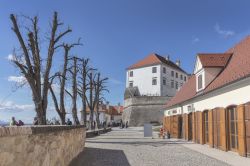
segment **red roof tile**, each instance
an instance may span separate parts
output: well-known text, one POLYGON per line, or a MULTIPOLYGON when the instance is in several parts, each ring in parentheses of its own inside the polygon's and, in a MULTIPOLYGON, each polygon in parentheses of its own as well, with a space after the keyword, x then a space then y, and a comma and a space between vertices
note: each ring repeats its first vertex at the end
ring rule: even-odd
POLYGON ((198 56, 200 60, 203 67, 225 67, 230 58, 232 54, 233 53, 217 53, 215 54, 198 54, 198 56))
POLYGON ((145 67, 153 65, 162 64, 162 63, 172 67, 175 69, 179 70, 185 73, 186 73, 186 72, 174 63, 171 61, 166 59, 166 58, 154 53, 152 54, 151 54, 146 57, 140 61, 129 67, 127 68, 130 69, 134 69, 138 68, 145 67))
MULTIPOLYGON (((222 87, 233 82, 248 76, 250 76, 250 35, 243 40, 232 48, 227 51, 224 55, 228 54, 228 57, 231 53, 231 58, 229 58, 227 63, 228 63, 218 76, 206 87, 202 94, 207 93, 211 91, 222 87)), ((167 103, 167 107, 170 107, 176 105, 193 98, 200 95, 196 93, 196 87, 195 75, 193 75, 183 86, 171 100, 167 103)), ((223 63, 221 62, 217 63, 217 61, 215 64, 221 65, 227 60, 223 60, 223 63)), ((210 63, 206 65, 210 66, 210 63)))
POLYGON ((220 87, 227 84, 237 80, 245 77, 249 75, 250 73, 250 36, 248 36, 248 37, 241 41, 241 42, 231 49, 228 50, 227 53, 233 53, 233 54, 230 61, 226 67, 220 74, 205 90, 205 92, 208 92, 212 90, 220 87))
POLYGON ((182 102, 187 100, 195 96, 196 94, 196 86, 194 85, 196 85, 195 81, 196 83, 195 75, 192 75, 188 80, 186 83, 184 83, 182 87, 171 100, 167 103, 167 107, 169 107, 182 102))

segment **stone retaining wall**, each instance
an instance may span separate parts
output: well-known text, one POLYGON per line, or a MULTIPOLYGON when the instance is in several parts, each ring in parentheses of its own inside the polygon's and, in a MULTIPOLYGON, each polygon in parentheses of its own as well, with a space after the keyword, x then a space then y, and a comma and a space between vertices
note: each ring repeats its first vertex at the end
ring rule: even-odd
POLYGON ((162 123, 163 115, 163 110, 165 109, 167 101, 169 101, 171 97, 155 96, 136 96, 138 97, 129 98, 124 101, 124 111, 122 115, 122 119, 125 124, 128 120, 129 126, 143 126, 145 122, 146 123, 158 123, 158 124, 162 123))
POLYGON ((53 166, 57 165, 64 166, 68 165, 73 158, 74 158, 84 149, 86 134, 85 128, 82 126, 24 126, 20 127, 0 127, 0 166, 19 166, 23 165, 28 166, 53 166))

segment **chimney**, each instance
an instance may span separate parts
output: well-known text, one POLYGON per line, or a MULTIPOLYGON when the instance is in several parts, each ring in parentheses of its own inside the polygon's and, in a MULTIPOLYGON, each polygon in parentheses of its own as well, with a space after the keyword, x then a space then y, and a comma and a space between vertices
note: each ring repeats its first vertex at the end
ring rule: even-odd
POLYGON ((180 67, 180 62, 181 64, 180 60, 176 60, 176 65, 180 67))
POLYGON ((164 58, 168 61, 170 60, 170 56, 168 55, 164 58))

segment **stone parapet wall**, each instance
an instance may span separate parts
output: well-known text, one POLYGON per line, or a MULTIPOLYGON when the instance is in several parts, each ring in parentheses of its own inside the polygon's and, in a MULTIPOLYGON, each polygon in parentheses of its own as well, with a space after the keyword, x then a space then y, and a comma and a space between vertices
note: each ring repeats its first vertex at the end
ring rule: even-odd
POLYGON ((0 127, 0 165, 3 166, 18 166, 22 165, 29 166, 52 166, 56 165, 65 166, 69 164, 73 158, 74 158, 84 149, 86 134, 86 129, 82 126, 23 126, 21 127, 0 127))
POLYGON ((166 102, 171 99, 170 97, 154 96, 139 96, 137 97, 129 98, 124 101, 124 108, 132 106, 138 106, 155 105, 166 105, 166 102))
POLYGON ((138 96, 140 97, 135 97, 127 99, 124 102, 124 111, 122 115, 122 119, 125 124, 128 120, 129 126, 143 126, 145 122, 146 123, 158 123, 158 124, 162 123, 163 115, 164 117, 163 111, 165 108, 166 104, 170 99, 170 97, 154 96, 138 96))

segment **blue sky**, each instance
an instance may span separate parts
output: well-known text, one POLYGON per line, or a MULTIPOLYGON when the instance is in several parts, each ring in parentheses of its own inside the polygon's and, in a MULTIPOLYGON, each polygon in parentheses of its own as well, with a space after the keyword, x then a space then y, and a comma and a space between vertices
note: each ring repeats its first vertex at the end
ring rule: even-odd
MULTIPOLYGON (((19 76, 18 72, 6 58, 12 53, 13 48, 19 46, 16 38, 11 30, 11 22, 9 18, 10 13, 32 16, 39 15, 40 26, 42 34, 48 32, 49 28, 49 22, 52 17, 53 11, 58 11, 60 19, 65 23, 65 28, 69 25, 73 30, 72 35, 64 40, 71 42, 76 40, 81 36, 84 46, 72 50, 72 54, 90 58, 91 64, 100 70, 103 75, 110 78, 109 83, 110 93, 105 96, 113 105, 123 101, 123 94, 125 86, 125 68, 153 52, 165 56, 169 54, 172 61, 180 58, 182 67, 191 74, 193 69, 196 53, 201 52, 221 52, 225 51, 250 33, 250 2, 246 0, 191 0, 187 1, 175 0, 171 1, 167 0, 76 0, 72 1, 66 0, 55 1, 47 0, 34 1, 28 0, 1 0, 0 5, 0 78, 0 120, 8 121, 12 115, 29 123, 35 115, 32 107, 31 94, 27 87, 12 92, 15 87, 15 83, 11 81, 10 76, 19 76)), ((60 55, 56 55, 55 60, 54 67, 61 67, 60 55)), ((49 117, 57 116, 53 109, 52 103, 48 112, 49 117)), ((46 47, 46 42, 43 42, 43 47, 46 47)))

